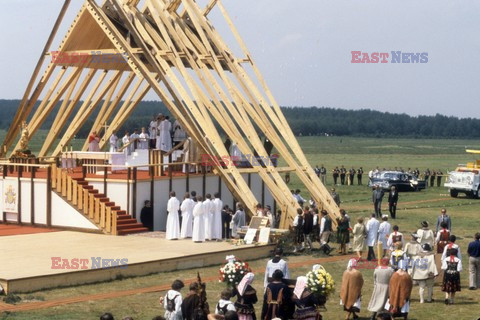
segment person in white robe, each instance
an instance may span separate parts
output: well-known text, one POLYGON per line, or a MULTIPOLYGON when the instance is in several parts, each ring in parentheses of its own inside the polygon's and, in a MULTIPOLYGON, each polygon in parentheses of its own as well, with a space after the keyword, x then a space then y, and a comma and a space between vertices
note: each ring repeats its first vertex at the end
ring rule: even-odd
POLYGON ((195 242, 204 242, 205 240, 205 225, 204 212, 205 214, 204 206, 202 200, 204 199, 200 196, 197 196, 197 201, 194 207, 193 212, 193 225, 192 240, 195 242))
MULTIPOLYGON (((184 160, 184 162, 186 162, 190 164, 190 165, 188 165, 190 173, 195 172, 198 165, 198 152, 196 144, 194 142, 191 137, 188 137, 186 141, 183 146, 184 160), (194 166, 189 163, 196 163, 194 166)), ((187 164, 183 164, 183 173, 187 173, 187 164)))
POLYGON ((109 143, 110 147, 109 148, 109 152, 117 152, 118 148, 117 149, 118 138, 115 131, 113 131, 112 134, 109 139, 109 143))
POLYGON ((223 202, 220 198, 220 194, 218 192, 214 194, 213 206, 212 225, 212 238, 218 241, 222 241, 222 216, 223 202))
POLYGON ((212 240, 212 225, 214 209, 214 205, 211 199, 211 195, 210 194, 206 194, 205 198, 206 198, 204 202, 203 201, 204 208, 205 214, 204 212, 205 234, 205 239, 208 240, 212 240))
POLYGON ((129 147, 130 149, 130 153, 136 152, 135 151, 137 148, 138 150, 139 140, 139 135, 137 130, 135 129, 133 133, 130 136, 130 141, 132 142, 129 147))
POLYGON ((176 120, 173 125, 173 141, 175 145, 186 139, 187 137, 185 130, 182 127, 179 121, 177 120, 176 120))
POLYGON ((237 210, 233 217, 232 218, 233 225, 232 226, 232 236, 236 238, 237 236, 238 238, 238 232, 242 227, 246 225, 246 221, 245 212, 241 203, 237 203, 237 210))
POLYGON ((390 233, 391 227, 390 223, 388 221, 388 215, 382 215, 382 223, 380 223, 378 231, 378 240, 382 247, 383 251, 383 256, 381 257, 385 257, 387 253, 388 245, 388 238, 390 233))
POLYGON ((193 224, 193 209, 195 205, 195 202, 190 198, 190 194, 187 192, 185 195, 184 199, 182 202, 180 209, 181 209, 182 219, 181 233, 180 237, 183 238, 191 238, 192 236, 193 228, 192 230, 193 224))
POLYGON ((280 270, 282 271, 284 275, 284 279, 290 279, 290 276, 287 262, 283 259, 282 258, 283 253, 283 249, 279 247, 278 246, 275 250, 275 257, 272 259, 268 261, 266 268, 264 282, 264 287, 266 288, 268 284, 268 278, 271 277, 276 270, 280 270))
POLYGON ((377 214, 373 213, 366 226, 367 236, 366 242, 368 247, 368 251, 367 260, 370 261, 375 259, 375 254, 374 247, 376 246, 378 239, 378 231, 380 223, 379 222, 375 217, 376 215, 377 214))
POLYGON ((177 240, 180 236, 180 232, 179 217, 178 212, 180 208, 180 204, 178 200, 174 191, 170 191, 170 198, 167 204, 167 211, 168 213, 166 227, 166 240, 177 240))
POLYGON ((170 121, 163 116, 159 124, 158 129, 159 135, 157 138, 157 149, 159 149, 166 152, 170 151, 172 149, 171 130, 171 125, 170 121))
POLYGON ((139 134, 139 138, 138 149, 142 149, 145 150, 149 148, 148 146, 149 142, 149 135, 144 127, 141 128, 141 133, 139 134))
POLYGON ((157 116, 154 116, 152 121, 150 122, 149 126, 149 130, 150 148, 152 149, 156 148, 155 147, 158 127, 157 116))
POLYGON ((129 146, 126 147, 130 142, 130 137, 128 132, 126 132, 122 139, 122 147, 123 145, 126 148, 122 149, 124 150, 125 156, 131 155, 129 146))

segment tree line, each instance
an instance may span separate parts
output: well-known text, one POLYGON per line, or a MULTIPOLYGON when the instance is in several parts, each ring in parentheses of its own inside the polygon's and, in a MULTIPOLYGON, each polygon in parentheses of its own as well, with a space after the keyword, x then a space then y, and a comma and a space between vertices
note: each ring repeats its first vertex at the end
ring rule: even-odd
MULTIPOLYGON (((350 110, 320 107, 281 107, 295 135, 310 136, 326 135, 343 136, 427 138, 452 138, 475 139, 480 138, 480 119, 470 118, 461 118, 437 114, 433 116, 415 116, 370 110, 371 109, 350 110)), ((170 115, 169 111, 163 103, 158 101, 141 101, 137 107, 132 113, 119 131, 138 129, 143 126, 148 126, 153 116, 159 113, 170 115)), ((21 101, 19 100, 0 100, 0 130, 7 130, 21 101)), ((84 126, 79 130, 78 137, 86 137, 98 112, 98 107, 89 118, 84 126)), ((55 118, 56 110, 47 116, 42 128, 47 129, 51 127, 55 118)), ((74 112, 69 120, 73 119, 74 112)), ((82 104, 78 103, 77 108, 82 104)))

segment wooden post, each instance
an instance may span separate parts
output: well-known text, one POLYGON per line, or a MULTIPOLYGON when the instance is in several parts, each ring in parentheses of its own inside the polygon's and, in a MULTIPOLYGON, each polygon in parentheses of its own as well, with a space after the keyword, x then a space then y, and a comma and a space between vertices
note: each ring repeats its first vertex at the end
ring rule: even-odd
POLYGON ((186 172, 186 192, 189 192, 190 190, 190 164, 188 163, 185 164, 186 172))
POLYGON ((48 166, 47 171, 47 188, 46 208, 46 212, 47 216, 46 217, 46 221, 47 227, 51 227, 52 204, 52 180, 51 182, 52 175, 51 170, 52 170, 51 166, 48 166))
POLYGON ((21 224, 22 206, 22 201, 21 178, 23 174, 23 166, 19 166, 18 175, 18 196, 17 200, 18 202, 18 208, 17 223, 20 224, 21 224))
POLYGON ((150 201, 152 209, 153 211, 154 205, 154 184, 155 186, 154 173, 155 167, 151 166, 149 167, 150 181, 150 201))
POLYGON ((127 172, 127 202, 126 213, 129 214, 130 212, 130 187, 131 171, 131 167, 128 167, 127 172))
MULTIPOLYGON (((105 165, 104 170, 104 178, 103 176, 104 182, 104 187, 103 194, 104 194, 106 198, 107 196, 107 168, 105 165)), ((112 169, 113 171, 113 166, 112 169)))
POLYGON ((173 182, 172 180, 173 176, 172 172, 173 168, 170 162, 168 165, 169 182, 169 192, 172 191, 173 186, 173 182))
POLYGON ((30 179, 31 184, 30 193, 30 223, 33 225, 35 225, 35 194, 34 181, 36 173, 36 167, 32 167, 31 176, 31 181, 30 179))
POLYGON ((133 176, 132 195, 132 215, 136 220, 136 213, 137 195, 137 167, 134 167, 133 170, 133 176))

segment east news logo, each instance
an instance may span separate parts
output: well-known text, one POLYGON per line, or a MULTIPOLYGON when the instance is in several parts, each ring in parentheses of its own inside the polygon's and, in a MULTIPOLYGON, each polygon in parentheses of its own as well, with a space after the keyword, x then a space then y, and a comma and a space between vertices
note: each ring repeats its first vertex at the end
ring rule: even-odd
POLYGON ((351 63, 400 63, 404 64, 419 63, 428 63, 428 52, 424 52, 418 53, 397 51, 385 52, 375 52, 371 53, 359 51, 351 51, 351 57, 352 55, 351 63))

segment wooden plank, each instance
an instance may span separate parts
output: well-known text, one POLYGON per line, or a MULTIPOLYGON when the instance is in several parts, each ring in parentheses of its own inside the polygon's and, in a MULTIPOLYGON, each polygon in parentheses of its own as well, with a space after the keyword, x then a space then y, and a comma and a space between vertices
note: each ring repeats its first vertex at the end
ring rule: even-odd
POLYGON ((72 179, 70 175, 67 175, 67 201, 72 201, 72 179))
POLYGON ((62 186, 61 193, 62 191, 62 196, 65 197, 67 196, 67 173, 66 171, 62 171, 62 186))
POLYGON ((88 193, 88 214, 90 219, 94 219, 95 213, 95 207, 94 194, 90 193, 88 193))
POLYGON ((100 205, 100 227, 103 229, 105 229, 106 223, 106 207, 104 202, 101 202, 100 205))
MULTIPOLYGON (((106 213, 105 211, 106 217, 106 230, 108 233, 112 233, 112 212, 111 207, 106 207, 106 213)), ((116 214, 115 212, 114 214, 116 214)))
POLYGON ((72 180, 72 204, 76 206, 77 206, 78 202, 78 184, 76 180, 72 180))

